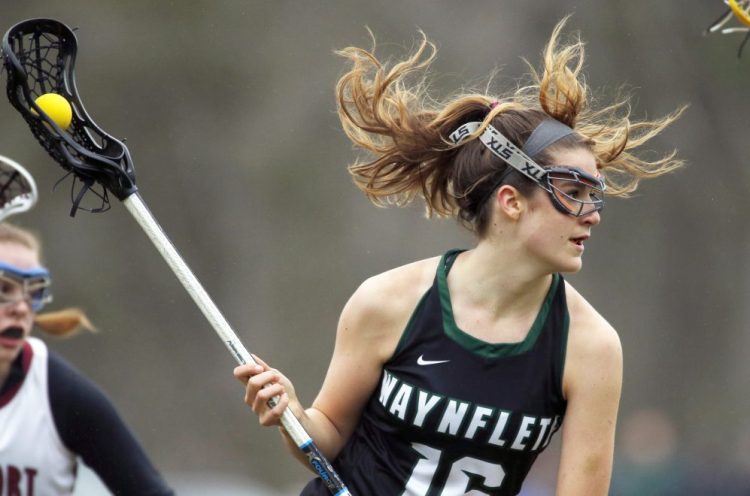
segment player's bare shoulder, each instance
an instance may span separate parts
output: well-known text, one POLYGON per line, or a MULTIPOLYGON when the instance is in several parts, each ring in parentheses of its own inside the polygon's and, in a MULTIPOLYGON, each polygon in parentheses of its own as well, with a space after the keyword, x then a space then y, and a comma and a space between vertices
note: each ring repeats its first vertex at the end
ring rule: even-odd
POLYGON ((364 281, 355 292, 350 301, 371 317, 378 315, 397 318, 405 312, 410 314, 422 296, 432 284, 440 257, 432 257, 395 268, 371 277, 364 281))
POLYGON ((569 337, 580 338, 592 341, 599 341, 608 342, 615 341, 619 342, 619 338, 617 332, 603 316, 571 285, 566 280, 566 296, 570 318, 569 337))
POLYGON ((360 338, 373 341, 380 340, 396 343, 420 299, 432 284, 440 257, 429 258, 392 269, 369 278, 360 285, 348 301, 342 313, 339 329, 344 332, 348 329, 355 329, 357 333, 363 334, 360 338))
POLYGON ((566 296, 570 318, 565 368, 565 376, 566 388, 577 378, 584 380, 590 380, 591 374, 620 375, 622 370, 622 349, 618 333, 606 319, 574 288, 566 282, 566 296))

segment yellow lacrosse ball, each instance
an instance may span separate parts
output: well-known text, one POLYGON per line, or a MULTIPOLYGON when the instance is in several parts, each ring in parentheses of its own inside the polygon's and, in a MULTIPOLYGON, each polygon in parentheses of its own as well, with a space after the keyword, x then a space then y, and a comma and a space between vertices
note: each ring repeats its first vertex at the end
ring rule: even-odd
POLYGON ((60 95, 55 93, 47 93, 38 97, 35 101, 36 105, 62 129, 67 130, 71 123, 72 119, 72 108, 67 99, 60 95))

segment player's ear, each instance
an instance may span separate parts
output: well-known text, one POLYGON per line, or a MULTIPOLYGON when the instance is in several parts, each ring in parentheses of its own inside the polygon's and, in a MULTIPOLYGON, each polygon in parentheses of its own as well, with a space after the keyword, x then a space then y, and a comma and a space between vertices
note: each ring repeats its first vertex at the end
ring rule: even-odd
POLYGON ((500 187, 491 197, 495 208, 499 214, 510 220, 518 220, 526 206, 526 200, 516 188, 507 184, 500 187))

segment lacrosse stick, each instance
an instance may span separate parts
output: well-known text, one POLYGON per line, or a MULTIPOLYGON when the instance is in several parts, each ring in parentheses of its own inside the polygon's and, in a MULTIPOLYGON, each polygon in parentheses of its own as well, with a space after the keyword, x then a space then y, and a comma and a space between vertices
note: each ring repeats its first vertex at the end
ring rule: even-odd
MULTIPOLYGON (((72 216, 81 205, 81 200, 87 192, 93 192, 103 204, 97 211, 105 210, 109 207, 108 191, 122 202, 151 240, 239 364, 256 363, 166 235, 146 206, 137 190, 133 162, 125 145, 99 128, 88 115, 79 97, 75 82, 75 59, 77 51, 77 41, 74 34, 66 25, 52 19, 31 19, 11 27, 2 39, 2 50, 8 75, 7 91, 10 102, 22 115, 30 127, 33 134, 53 159, 74 176, 74 186, 72 216), (62 96, 72 105, 73 116, 70 125, 64 130, 34 102, 36 98, 46 93, 54 93, 62 96), (81 188, 75 193, 76 180, 81 188)), ((333 495, 341 496, 350 495, 348 489, 293 413, 287 407, 280 422, 333 495)), ((277 397, 268 402, 273 407, 279 402, 277 397)))
POLYGON ((30 210, 35 204, 38 198, 36 185, 34 179, 23 166, 7 157, 0 155, 0 222, 12 215, 30 210))
POLYGON ((750 15, 747 11, 750 6, 750 0, 724 0, 724 3, 728 6, 727 10, 706 29, 705 34, 718 32, 722 34, 744 33, 745 35, 738 49, 737 55, 740 59, 745 46, 750 39, 750 15), (723 27, 735 17, 743 26, 737 26, 723 27))

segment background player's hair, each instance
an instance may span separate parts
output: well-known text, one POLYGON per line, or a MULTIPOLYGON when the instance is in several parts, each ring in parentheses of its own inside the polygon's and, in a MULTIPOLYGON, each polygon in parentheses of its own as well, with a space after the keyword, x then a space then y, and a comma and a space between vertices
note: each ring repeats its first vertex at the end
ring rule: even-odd
POLYGON ((13 243, 21 245, 35 252, 41 261, 42 256, 41 243, 37 234, 33 233, 32 231, 7 222, 0 222, 0 243, 13 243))
MULTIPOLYGON (((480 92, 465 91, 442 102, 433 101, 428 94, 427 71, 438 50, 421 31, 421 40, 416 50, 406 59, 389 66, 376 58, 374 38, 371 50, 351 47, 336 52, 351 61, 351 68, 339 80, 336 89, 339 116, 346 134, 355 145, 375 156, 368 160, 355 162, 348 167, 356 184, 376 206, 405 205, 419 197, 424 199, 428 216, 455 216, 480 236, 485 233, 489 214, 484 207, 497 177, 506 169, 506 164, 494 156, 476 139, 454 147, 446 138, 461 125, 470 121, 488 122, 520 147, 539 123, 551 117, 575 129, 578 133, 569 135, 534 157, 542 165, 549 165, 554 149, 584 147, 594 153, 599 168, 605 171, 608 193, 614 196, 625 196, 636 190, 640 179, 658 176, 682 166, 674 151, 662 158, 650 161, 635 156, 630 152, 648 141, 679 117, 684 107, 658 120, 631 121, 628 95, 598 110, 590 108, 589 89, 583 77, 584 44, 577 36, 569 42, 561 41, 561 32, 566 22, 566 18, 557 24, 543 53, 543 66, 540 73, 529 64, 528 83, 503 96, 493 96, 480 92)), ((511 173, 507 182, 527 194, 534 185, 517 173, 511 173)))
MULTIPOLYGON (((96 330, 84 312, 77 308, 65 308, 65 309, 37 314, 34 320, 35 325, 47 334, 60 337, 66 337, 74 334, 83 329, 91 331, 96 330)), ((30 249, 41 259, 41 243, 38 235, 26 229, 3 221, 0 225, 0 243, 14 243, 30 249)))

